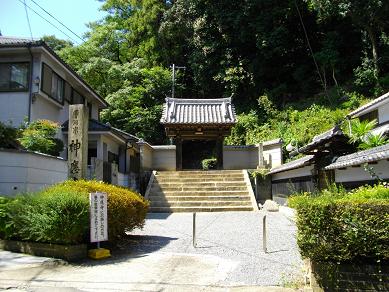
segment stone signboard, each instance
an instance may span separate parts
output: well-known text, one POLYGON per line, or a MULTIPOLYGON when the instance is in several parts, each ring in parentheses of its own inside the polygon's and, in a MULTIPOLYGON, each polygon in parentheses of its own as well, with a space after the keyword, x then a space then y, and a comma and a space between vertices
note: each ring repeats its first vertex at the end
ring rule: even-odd
POLYGON ((87 166, 88 144, 88 124, 89 120, 88 109, 85 105, 81 104, 74 105, 69 105, 69 118, 68 141, 68 175, 69 179, 75 180, 85 178, 87 177, 87 166))

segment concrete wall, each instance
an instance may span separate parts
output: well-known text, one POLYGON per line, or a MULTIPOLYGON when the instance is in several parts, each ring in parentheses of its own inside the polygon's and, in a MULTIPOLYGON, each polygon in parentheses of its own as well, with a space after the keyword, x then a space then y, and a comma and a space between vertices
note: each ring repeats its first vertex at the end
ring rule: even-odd
POLYGON ((276 167, 281 165, 283 161, 282 158, 282 144, 275 144, 273 145, 264 145, 263 148, 263 154, 264 158, 265 166, 270 169, 271 168, 276 167))
MULTIPOLYGON (((356 167, 348 167, 345 169, 335 169, 335 182, 347 182, 364 181, 373 180, 369 173, 364 170, 363 166, 356 167)), ((385 160, 381 160, 376 164, 370 164, 369 167, 372 167, 375 173, 382 179, 389 179, 389 161, 385 160)))
POLYGON ((149 171, 153 170, 153 147, 146 142, 141 142, 140 145, 140 165, 141 171, 149 171))
MULTIPOLYGON (((223 147, 223 157, 224 169, 256 169, 259 164, 259 145, 237 146, 233 146, 227 145, 223 147)), ((266 145, 266 141, 263 146, 263 156, 266 169, 278 166, 282 164, 282 144, 280 143, 266 145)))
POLYGON ((168 145, 166 146, 152 146, 153 150, 153 155, 152 168, 155 170, 168 170, 172 171, 176 170, 176 146, 174 145, 168 145))
POLYGON ((11 150, 0 150, 0 195, 13 195, 22 192, 31 192, 39 190, 46 186, 48 186, 67 179, 67 161, 62 159, 42 154, 32 152, 11 150))
POLYGON ((258 148, 253 145, 251 146, 223 146, 223 163, 224 169, 256 169, 258 165, 258 148))

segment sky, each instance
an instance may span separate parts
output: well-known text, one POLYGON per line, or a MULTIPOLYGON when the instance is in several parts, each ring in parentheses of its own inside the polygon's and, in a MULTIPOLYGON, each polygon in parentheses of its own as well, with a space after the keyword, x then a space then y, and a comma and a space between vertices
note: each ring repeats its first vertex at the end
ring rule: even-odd
POLYGON ((90 22, 102 19, 106 13, 99 11, 102 2, 95 0, 4 0, 0 0, 0 31, 3 36, 25 37, 30 39, 30 32, 23 2, 52 23, 60 29, 54 27, 32 11, 31 9, 27 8, 33 38, 39 39, 44 35, 55 35, 57 38, 69 40, 78 44, 83 41, 62 26, 54 19, 47 14, 32 1, 34 1, 78 35, 82 37, 83 34, 88 31, 86 24, 90 22))

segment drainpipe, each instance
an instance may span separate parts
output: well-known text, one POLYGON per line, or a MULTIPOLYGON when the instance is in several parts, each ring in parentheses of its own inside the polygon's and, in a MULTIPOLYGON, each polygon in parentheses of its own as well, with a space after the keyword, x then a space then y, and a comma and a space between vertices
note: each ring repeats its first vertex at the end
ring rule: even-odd
POLYGON ((28 123, 32 122, 31 121, 31 117, 32 101, 33 91, 32 93, 33 88, 33 84, 32 79, 33 81, 33 55, 31 51, 31 45, 28 45, 27 47, 30 54, 30 64, 29 89, 29 99, 28 116, 28 123))

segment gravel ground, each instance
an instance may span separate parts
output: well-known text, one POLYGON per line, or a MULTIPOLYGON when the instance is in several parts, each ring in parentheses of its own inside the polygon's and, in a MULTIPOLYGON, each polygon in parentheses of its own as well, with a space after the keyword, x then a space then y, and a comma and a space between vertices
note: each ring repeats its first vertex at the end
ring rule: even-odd
POLYGON ((303 273, 302 269, 303 263, 299 254, 295 238, 296 230, 295 225, 291 219, 290 212, 279 212, 267 213, 267 254, 262 250, 262 222, 264 211, 258 212, 233 212, 211 213, 197 213, 196 225, 197 235, 197 245, 195 249, 192 245, 192 213, 176 213, 170 214, 154 213, 148 215, 144 229, 134 231, 128 239, 134 253, 140 253, 145 254, 153 252, 195 254, 213 255, 231 261, 231 268, 226 278, 220 281, 220 285, 258 285, 262 286, 283 285, 297 278, 301 278, 303 273))

